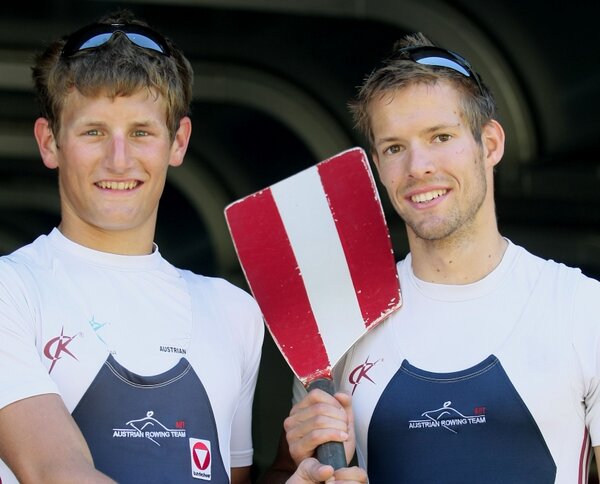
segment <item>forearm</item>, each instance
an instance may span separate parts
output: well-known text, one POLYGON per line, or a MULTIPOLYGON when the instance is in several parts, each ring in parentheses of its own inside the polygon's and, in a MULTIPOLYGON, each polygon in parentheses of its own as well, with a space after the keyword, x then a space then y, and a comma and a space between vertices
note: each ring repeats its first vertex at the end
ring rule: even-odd
POLYGON ((293 474, 296 470, 297 466, 289 454, 289 450, 285 435, 285 431, 281 433, 276 458, 266 472, 259 477, 258 484, 284 484, 293 474))
POLYGON ((113 484, 116 482, 90 466, 68 465, 60 466, 48 466, 17 470, 16 474, 21 484, 36 484, 42 482, 45 484, 113 484))
POLYGON ((87 452, 72 448, 68 449, 61 449, 61 444, 57 442, 52 457, 42 456, 35 458, 24 459, 9 452, 3 452, 3 457, 18 479, 21 484, 36 484, 42 482, 46 484, 106 484, 115 482, 94 468, 93 463, 87 452))
POLYGON ((59 396, 55 394, 44 394, 15 402, 0 410, 0 457, 10 468, 21 483, 69 484, 73 483, 94 484, 113 483, 113 481, 95 469, 89 449, 80 431, 68 412, 59 396))

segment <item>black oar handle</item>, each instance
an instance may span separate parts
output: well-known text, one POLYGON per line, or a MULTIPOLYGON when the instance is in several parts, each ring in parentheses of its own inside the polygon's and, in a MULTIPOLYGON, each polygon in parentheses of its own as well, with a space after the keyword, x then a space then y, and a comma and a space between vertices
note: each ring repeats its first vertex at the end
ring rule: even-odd
MULTIPOLYGON (((327 442, 317 447, 317 458, 322 464, 331 465, 336 470, 340 468, 347 467, 347 462, 345 454, 344 446, 342 442, 333 441, 331 442, 327 442)), ((307 390, 318 389, 322 390, 332 395, 335 393, 333 379, 323 378, 318 379, 314 380, 307 386, 307 390)))

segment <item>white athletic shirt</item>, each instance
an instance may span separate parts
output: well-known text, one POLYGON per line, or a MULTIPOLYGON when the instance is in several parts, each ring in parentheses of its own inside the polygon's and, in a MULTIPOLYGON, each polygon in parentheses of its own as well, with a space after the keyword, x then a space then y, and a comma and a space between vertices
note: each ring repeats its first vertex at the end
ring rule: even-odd
POLYGON ((339 389, 352 394, 359 464, 368 470, 370 483, 505 484, 555 483, 560 484, 587 483, 591 445, 600 445, 600 423, 598 399, 600 370, 600 283, 584 276, 578 270, 533 256, 522 248, 510 243, 500 265, 484 279, 469 285, 444 285, 427 283, 416 278, 412 272, 410 255, 397 265, 404 302, 402 308, 359 341, 336 369, 339 389))
MULTIPOLYGON (((252 464, 251 414, 264 328, 258 306, 248 294, 221 279, 204 277, 176 269, 162 258, 157 248, 148 256, 123 256, 98 252, 73 243, 56 229, 0 261, 0 408, 21 399, 45 393, 59 393, 85 435, 97 467, 120 482, 228 482, 230 467, 248 466, 252 464)), ((17 482, 0 460, 0 477, 2 484, 17 482)))

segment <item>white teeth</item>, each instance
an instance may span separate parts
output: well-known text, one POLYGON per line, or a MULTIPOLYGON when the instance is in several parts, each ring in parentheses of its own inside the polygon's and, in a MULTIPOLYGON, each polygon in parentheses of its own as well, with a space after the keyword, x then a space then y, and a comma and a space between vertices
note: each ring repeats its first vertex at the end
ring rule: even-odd
POLYGON ((436 198, 445 194, 448 191, 444 189, 439 189, 428 192, 418 194, 411 197, 411 200, 416 203, 421 203, 430 201, 436 198))
POLYGON ((134 188, 138 185, 137 181, 100 181, 95 184, 100 188, 104 189, 117 190, 130 190, 134 188))

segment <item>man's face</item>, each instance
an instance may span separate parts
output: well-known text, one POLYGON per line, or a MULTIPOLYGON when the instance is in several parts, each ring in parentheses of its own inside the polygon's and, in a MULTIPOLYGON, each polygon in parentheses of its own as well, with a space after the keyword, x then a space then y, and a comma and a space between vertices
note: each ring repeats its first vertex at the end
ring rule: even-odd
POLYGON ((50 149, 43 153, 45 164, 52 168, 58 168, 62 215, 61 230, 67 235, 78 234, 73 240, 80 240, 88 235, 92 237, 109 232, 122 232, 153 234, 159 201, 165 182, 168 167, 181 164, 187 143, 182 147, 181 135, 176 135, 174 142, 170 138, 166 123, 166 111, 164 99, 147 90, 142 90, 131 96, 111 98, 103 96, 93 98, 84 96, 75 90, 68 94, 61 116, 61 127, 58 139, 47 142, 50 149))
POLYGON ((373 156, 382 182, 396 211, 406 223, 409 237, 430 241, 446 240, 475 229, 485 215, 480 209, 487 198, 493 215, 493 202, 490 197, 486 197, 492 174, 492 166, 486 166, 482 147, 478 145, 461 114, 458 92, 448 83, 440 82, 434 85, 414 84, 374 100, 370 106, 370 117, 374 140, 373 156))

